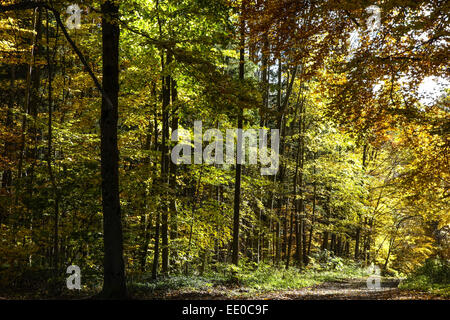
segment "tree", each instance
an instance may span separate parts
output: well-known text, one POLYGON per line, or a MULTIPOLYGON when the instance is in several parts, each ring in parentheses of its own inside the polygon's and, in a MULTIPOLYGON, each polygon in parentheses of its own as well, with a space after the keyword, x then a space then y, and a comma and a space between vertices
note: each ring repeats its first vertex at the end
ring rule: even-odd
MULTIPOLYGON (((233 228, 232 260, 233 264, 238 265, 239 261, 239 239, 240 217, 240 207, 242 166, 239 162, 241 154, 243 156, 243 148, 242 133, 238 132, 237 143, 236 151, 237 149, 235 182, 234 205, 233 228)), ((245 64, 245 40, 244 36, 245 32, 245 21, 243 18, 241 12, 240 21, 240 38, 239 61, 239 80, 243 83, 245 70, 244 68, 245 64)), ((243 125, 243 107, 241 104, 238 108, 238 120, 237 129, 242 131, 243 125)), ((241 10, 245 7, 245 1, 242 1, 241 10)))
POLYGON ((120 29, 118 24, 119 6, 111 1, 107 1, 101 5, 102 19, 102 28, 103 88, 112 105, 108 104, 104 97, 102 98, 101 113, 101 160, 102 194, 104 242, 104 282, 101 296, 107 298, 121 298, 126 297, 125 270, 123 256, 123 242, 121 214, 119 192, 119 174, 118 169, 119 155, 117 141, 118 104, 119 84, 119 39, 120 29))

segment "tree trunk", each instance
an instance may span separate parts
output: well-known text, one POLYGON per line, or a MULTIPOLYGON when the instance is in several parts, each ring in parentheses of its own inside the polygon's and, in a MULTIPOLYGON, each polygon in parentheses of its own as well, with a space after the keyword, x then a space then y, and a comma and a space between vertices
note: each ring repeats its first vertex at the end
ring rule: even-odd
MULTIPOLYGON (((168 186, 168 180, 169 160, 168 151, 169 129, 169 113, 171 81, 171 76, 167 75, 164 79, 163 84, 163 94, 162 117, 163 124, 162 128, 161 169, 161 178, 163 186, 168 186)), ((162 243, 162 272, 164 276, 168 275, 169 252, 168 241, 168 192, 168 188, 164 188, 163 192, 161 233, 162 243)), ((168 51, 166 54, 166 66, 162 60, 163 70, 171 63, 172 56, 168 51)), ((163 55, 161 55, 161 59, 163 60, 163 55)))
MULTIPOLYGON (((242 169, 240 163, 236 163, 235 182, 234 204, 233 227, 232 257, 232 263, 238 266, 239 260, 239 238, 240 216, 240 206, 241 184, 241 175, 242 169)), ((244 80, 244 56, 245 52, 244 45, 244 31, 245 23, 243 18, 241 14, 241 20, 240 25, 241 29, 240 42, 240 51, 239 74, 239 80, 242 81, 244 80)), ((238 106, 238 130, 243 128, 243 106, 238 106)), ((242 151, 242 134, 238 132, 237 145, 237 155, 242 151)), ((242 4, 242 10, 244 7, 244 1, 242 4)), ((237 162, 238 157, 236 157, 237 162)))
POLYGON ((328 232, 326 231, 324 232, 323 233, 323 237, 322 250, 323 250, 327 249, 328 251, 328 232))
POLYGON ((357 260, 359 259, 359 248, 360 238, 360 234, 361 230, 359 226, 358 225, 356 232, 355 249, 354 255, 354 259, 357 260))
POLYGON ((152 279, 156 279, 157 277, 159 258, 159 254, 160 224, 160 213, 158 210, 156 214, 155 232, 155 236, 154 241, 155 241, 154 248, 154 253, 152 269, 152 279))
POLYGON ((314 224, 315 222, 316 200, 317 191, 316 180, 315 173, 316 175, 316 167, 315 165, 316 153, 314 153, 313 160, 314 160, 313 173, 314 177, 312 178, 314 179, 313 186, 313 200, 312 209, 311 224, 309 232, 309 236, 307 253, 308 257, 310 254, 312 242, 314 224))
MULTIPOLYGON (((46 26, 47 54, 48 78, 48 128, 47 159, 48 171, 50 179, 52 185, 54 200, 54 224, 53 247, 53 265, 55 276, 58 272, 59 252, 58 248, 59 238, 59 207, 60 197, 57 186, 56 179, 53 172, 52 161, 52 115, 53 117, 52 106, 53 103, 52 98, 52 67, 53 63, 51 53, 50 55, 49 32, 49 15, 47 10, 46 21, 47 19, 46 26)), ((53 55, 55 54, 56 48, 56 42, 55 47, 53 55)))
MULTIPOLYGON (((299 163, 300 147, 301 149, 300 143, 297 149, 296 162, 295 172, 293 182, 293 195, 294 211, 296 218, 295 224, 297 245, 296 255, 300 254, 299 248, 298 245, 298 216, 297 218, 298 212, 298 202, 296 198, 297 194, 297 183, 299 167, 299 163)), ((290 221, 290 233, 288 246, 288 250, 286 262, 286 269, 290 268, 289 267, 291 250, 292 243, 293 227, 293 213, 291 210, 290 221)))
POLYGON ((111 104, 107 103, 105 96, 102 97, 101 114, 101 165, 103 220, 104 238, 104 282, 101 296, 105 298, 122 298, 126 296, 126 289, 123 252, 123 240, 121 214, 119 195, 119 180, 118 165, 119 157, 117 139, 119 76, 118 60, 119 56, 119 39, 120 31, 117 20, 118 16, 118 6, 111 1, 107 1, 101 5, 102 17, 103 69, 103 89, 111 104))
MULTIPOLYGON (((169 182, 170 188, 175 194, 172 195, 170 202, 171 226, 170 236, 171 240, 176 239, 178 235, 177 219, 177 205, 176 201, 177 191, 177 184, 176 180, 177 174, 177 165, 170 160, 170 178, 169 182)), ((177 99, 177 93, 176 82, 172 77, 172 90, 171 94, 172 100, 172 124, 171 122, 172 131, 178 130, 178 110, 177 112, 178 106, 176 105, 177 99)))
MULTIPOLYGON (((149 128, 147 133, 146 142, 146 149, 150 152, 152 149, 156 152, 158 149, 158 130, 157 107, 156 84, 154 81, 152 84, 152 92, 151 94, 154 100, 153 109, 154 107, 154 122, 152 126, 152 119, 149 119, 149 128), (153 146, 151 141, 152 137, 152 131, 154 131, 153 136, 153 146)), ((152 225, 152 216, 148 215, 144 212, 144 216, 142 220, 143 236, 144 241, 143 243, 141 257, 141 271, 145 272, 147 256, 148 247, 150 242, 152 225)), ((150 154, 145 161, 148 166, 149 173, 151 169, 150 166, 152 163, 150 154)), ((144 189, 144 193, 145 201, 144 210, 147 210, 147 199, 148 195, 144 189)), ((151 189, 153 193, 153 191, 156 183, 154 178, 152 180, 152 185, 151 189)))

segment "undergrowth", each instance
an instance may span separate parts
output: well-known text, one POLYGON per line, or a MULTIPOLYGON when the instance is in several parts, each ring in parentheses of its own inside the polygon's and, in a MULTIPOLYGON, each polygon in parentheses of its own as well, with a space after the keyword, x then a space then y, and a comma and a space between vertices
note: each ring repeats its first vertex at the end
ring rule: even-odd
POLYGON ((243 260, 239 267, 231 264, 219 264, 213 265, 211 269, 203 274, 181 275, 176 275, 166 278, 161 278, 155 281, 145 277, 137 279, 128 285, 130 292, 134 294, 150 293, 155 291, 176 290, 180 289, 194 291, 207 291, 216 288, 224 288, 231 289, 244 288, 248 292, 303 288, 329 281, 337 281, 352 278, 360 278, 368 276, 366 269, 363 265, 352 261, 330 255, 328 252, 323 252, 310 259, 307 267, 303 268, 291 267, 287 270, 283 265, 276 266, 268 264, 258 264, 243 260))
POLYGON ((430 293, 440 295, 449 298, 450 296, 450 262, 447 260, 438 257, 426 260, 424 264, 418 268, 404 281, 399 286, 400 289, 426 291, 430 293))

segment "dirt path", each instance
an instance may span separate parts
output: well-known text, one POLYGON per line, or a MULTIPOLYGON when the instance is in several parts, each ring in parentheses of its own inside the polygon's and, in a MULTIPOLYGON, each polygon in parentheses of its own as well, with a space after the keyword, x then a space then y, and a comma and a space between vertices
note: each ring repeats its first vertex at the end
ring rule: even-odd
POLYGON ((401 290, 398 288, 399 280, 385 280, 381 282, 381 288, 377 290, 368 289, 367 284, 365 279, 352 279, 342 281, 328 282, 309 288, 304 288, 296 290, 282 291, 268 295, 268 299, 289 299, 314 300, 323 299, 327 300, 331 299, 336 300, 402 300, 419 299, 423 300, 436 299, 441 299, 443 298, 422 292, 418 292, 401 290))
POLYGON ((183 292, 177 291, 165 294, 164 296, 158 298, 169 299, 208 299, 217 300, 240 299, 299 300, 431 300, 441 300, 445 298, 426 293, 413 291, 407 291, 398 289, 399 280, 382 280, 380 289, 376 290, 371 290, 367 288, 366 279, 347 279, 340 281, 326 282, 315 286, 298 289, 263 292, 249 292, 249 289, 241 288, 232 289, 218 288, 205 292, 191 292, 187 291, 183 292))

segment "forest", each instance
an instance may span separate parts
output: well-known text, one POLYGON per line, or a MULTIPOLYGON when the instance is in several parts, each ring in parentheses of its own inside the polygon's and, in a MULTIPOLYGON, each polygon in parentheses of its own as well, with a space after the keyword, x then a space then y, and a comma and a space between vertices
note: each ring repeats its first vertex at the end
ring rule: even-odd
POLYGON ((450 299, 450 71, 449 66, 450 2, 443 0, 353 0, 0 0, 0 299, 29 299, 94 297, 104 299, 255 298, 282 299, 293 296, 297 299, 450 299), (367 277, 381 278, 381 290, 370 290, 367 277))

